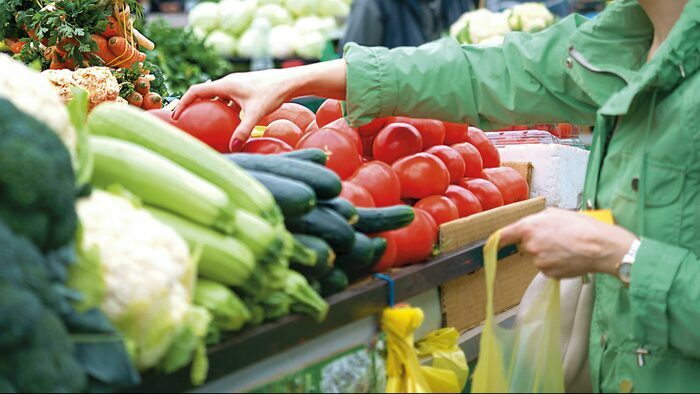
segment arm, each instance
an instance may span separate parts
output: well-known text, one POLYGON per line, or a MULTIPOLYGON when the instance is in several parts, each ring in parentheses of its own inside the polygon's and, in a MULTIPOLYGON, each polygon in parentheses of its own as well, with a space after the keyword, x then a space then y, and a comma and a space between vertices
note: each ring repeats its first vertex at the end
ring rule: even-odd
POLYGON ((565 64, 568 53, 569 38, 583 21, 582 17, 572 16, 543 32, 536 34, 510 34, 502 46, 461 46, 453 39, 445 39, 416 48, 371 48, 349 45, 346 49, 349 118, 353 124, 364 124, 373 118, 397 114, 455 121, 464 121, 487 128, 493 125, 563 121, 581 124, 594 124, 597 106, 567 74, 565 64))
MULTIPOLYGON (((629 289, 629 307, 635 322, 633 335, 642 342, 662 348, 674 348, 689 357, 700 358, 700 285, 700 259, 688 249, 643 237, 632 271, 631 283, 629 289)), ((622 227, 603 223, 591 218, 573 212, 554 209, 549 209, 541 213, 525 218, 503 229, 501 233, 501 245, 518 244, 520 249, 533 255, 535 266, 548 276, 560 279, 577 277, 587 273, 600 273, 617 277, 617 268, 636 236, 622 227)))

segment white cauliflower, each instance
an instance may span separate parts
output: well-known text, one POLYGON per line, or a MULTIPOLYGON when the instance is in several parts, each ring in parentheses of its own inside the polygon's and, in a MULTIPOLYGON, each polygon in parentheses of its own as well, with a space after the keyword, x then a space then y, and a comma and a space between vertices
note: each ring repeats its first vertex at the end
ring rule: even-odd
POLYGON ((503 13, 495 13, 485 9, 480 9, 472 12, 466 13, 460 17, 458 21, 453 24, 450 30, 451 35, 463 43, 478 44, 485 44, 502 43, 505 35, 509 33, 511 29, 507 15, 503 13))
POLYGON ((515 31, 534 32, 542 30, 554 23, 555 17, 543 3, 524 3, 513 7, 513 8, 506 11, 511 29, 515 31))
POLYGON ((100 269, 105 286, 104 297, 101 302, 102 310, 122 333, 138 369, 143 370, 156 366, 167 353, 179 331, 185 325, 192 308, 192 295, 197 266, 191 258, 187 244, 175 231, 153 218, 147 211, 136 206, 127 199, 106 192, 95 190, 90 197, 80 200, 76 206, 83 230, 81 249, 98 255, 100 269))
POLYGON ((39 73, 14 60, 5 54, 0 54, 0 96, 8 99, 21 110, 33 116, 47 125, 61 138, 75 160, 76 156, 77 136, 76 131, 70 121, 68 111, 50 83, 41 77, 39 73))

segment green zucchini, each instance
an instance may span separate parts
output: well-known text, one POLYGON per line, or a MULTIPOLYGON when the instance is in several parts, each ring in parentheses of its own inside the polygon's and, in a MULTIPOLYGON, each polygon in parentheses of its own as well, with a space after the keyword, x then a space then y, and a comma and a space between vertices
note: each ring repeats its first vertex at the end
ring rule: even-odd
POLYGON ((350 276, 354 276, 363 273, 372 268, 374 259, 374 244, 370 238, 361 233, 356 233, 355 236, 356 240, 352 250, 348 254, 338 255, 336 262, 336 267, 340 268, 350 276))
POLYGON ((286 223, 287 227, 292 233, 312 235, 322 238, 330 245, 337 254, 350 253, 355 242, 355 232, 345 219, 333 210, 326 208, 320 207, 313 210, 309 213, 301 217, 287 219, 286 223))
POLYGON ((285 217, 296 217, 301 216, 311 211, 316 205, 316 196, 314 192, 310 187, 303 183, 295 180, 263 172, 255 171, 248 171, 253 177, 270 191, 281 209, 285 217))
POLYGON ((311 148, 307 149, 303 149, 290 152, 283 153, 278 156, 289 158, 306 161, 325 166, 328 158, 328 154, 321 150, 316 148, 311 148))
POLYGON ((271 155, 263 155, 238 153, 226 155, 227 158, 245 169, 265 172, 292 179, 305 183, 313 189, 319 199, 331 199, 336 197, 340 194, 342 186, 340 178, 332 171, 324 167, 309 162, 271 155))
POLYGON ((142 146, 175 163, 223 190, 236 207, 262 216, 273 224, 279 224, 284 220, 271 194, 261 185, 240 168, 224 158, 217 152, 196 138, 154 117, 139 109, 115 103, 106 103, 91 111, 87 124, 90 134, 115 138, 142 146))
POLYGON ((386 251, 387 247, 387 242, 385 238, 381 237, 376 237, 371 239, 374 247, 374 254, 372 264, 373 267, 382 259, 386 251))
POLYGON ((348 287, 349 283, 348 277, 340 268, 334 268, 330 271, 320 279, 321 287, 322 290, 321 295, 325 297, 339 293, 343 291, 348 287))
POLYGON ((359 220, 359 216, 355 207, 348 200, 339 197, 329 200, 325 200, 319 201, 319 206, 321 206, 332 209, 342 216, 347 220, 349 224, 353 225, 359 220))
POLYGON ((359 218, 358 222, 354 225, 355 229, 363 233, 370 234, 398 229, 406 226, 412 222, 414 218, 414 211, 410 206, 404 205, 381 208, 357 208, 359 218))
POLYGON ((307 261, 300 261, 300 258, 295 258, 297 253, 294 254, 290 262, 293 269, 303 274, 308 278, 318 278, 324 275, 333 267, 336 257, 332 249, 327 242, 320 238, 314 236, 301 234, 294 234, 296 243, 308 249, 312 250, 315 258, 311 264, 307 261))

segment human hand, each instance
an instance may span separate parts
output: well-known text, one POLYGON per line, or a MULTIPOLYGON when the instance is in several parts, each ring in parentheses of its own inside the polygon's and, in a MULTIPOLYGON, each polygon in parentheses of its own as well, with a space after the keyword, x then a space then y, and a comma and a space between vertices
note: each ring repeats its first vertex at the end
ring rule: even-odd
POLYGON ((501 246, 518 244, 520 250, 532 254, 534 258, 534 263, 545 275, 558 279, 577 277, 589 273, 604 273, 617 276, 617 265, 623 258, 636 238, 634 234, 621 227, 604 223, 581 214, 559 209, 548 209, 541 213, 527 217, 501 230, 501 246))
POLYGON ((293 86, 290 82, 290 74, 282 70, 267 70, 256 72, 231 74, 216 81, 193 85, 182 98, 173 115, 174 119, 178 119, 187 106, 200 99, 206 100, 214 98, 218 98, 227 101, 232 101, 243 110, 244 115, 239 126, 235 129, 228 148, 233 152, 240 151, 254 128, 261 119, 281 106, 293 90, 293 86))

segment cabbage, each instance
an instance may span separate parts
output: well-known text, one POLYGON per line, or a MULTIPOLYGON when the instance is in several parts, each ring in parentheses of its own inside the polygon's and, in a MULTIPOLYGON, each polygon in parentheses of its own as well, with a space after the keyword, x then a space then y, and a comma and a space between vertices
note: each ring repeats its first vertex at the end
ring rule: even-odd
POLYGON ((227 57, 233 57, 236 51, 236 39, 230 35, 222 31, 213 31, 206 39, 205 44, 209 47, 213 48, 220 56, 227 57))
POLYGON ((300 35, 295 44, 295 50, 297 55, 302 58, 309 59, 319 59, 327 42, 327 38, 319 32, 309 32, 300 35))
POLYGON ((219 10, 221 22, 221 28, 230 34, 237 35, 243 32, 250 26, 257 7, 257 0, 224 0, 219 3, 219 10))
POLYGON ((219 7, 216 3, 210 2, 202 2, 193 7, 188 16, 188 20, 190 25, 207 32, 215 30, 218 26, 220 21, 219 16, 219 7))
POLYGON ((294 47, 298 38, 298 33, 291 25, 281 25, 273 28, 270 33, 271 54, 276 58, 286 58, 291 57, 294 53, 294 47))
POLYGON ((292 23, 292 18, 290 14, 286 9, 279 5, 269 4, 258 8, 255 14, 255 18, 261 17, 267 19, 273 27, 275 26, 292 23))
POLYGON ((322 16, 339 17, 347 17, 350 11, 349 3, 345 0, 321 0, 319 3, 318 14, 322 16))
POLYGON ((284 0, 284 5, 293 15, 297 17, 301 17, 311 15, 315 15, 320 3, 328 0, 284 0))
POLYGON ((321 18, 317 16, 306 16, 298 19, 295 24, 295 29, 301 34, 316 32, 320 33, 325 36, 327 36, 333 31, 337 28, 337 24, 334 18, 330 17, 321 18))
POLYGON ((196 38, 197 37, 198 39, 202 39, 202 40, 206 38, 208 34, 208 32, 198 27, 192 26, 189 27, 189 28, 196 38))
POLYGON ((239 56, 246 58, 252 57, 256 46, 256 33, 251 29, 245 32, 240 38, 238 45, 237 52, 239 56))

